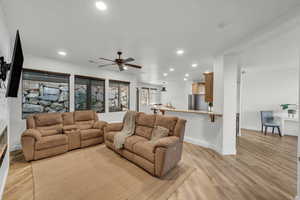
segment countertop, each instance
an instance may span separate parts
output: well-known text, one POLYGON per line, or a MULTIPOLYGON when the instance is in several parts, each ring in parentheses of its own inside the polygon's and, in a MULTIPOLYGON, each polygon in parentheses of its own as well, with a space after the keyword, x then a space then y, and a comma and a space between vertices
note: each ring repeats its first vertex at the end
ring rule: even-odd
POLYGON ((213 112, 198 110, 190 110, 178 109, 174 109, 162 107, 158 107, 156 108, 154 107, 150 109, 155 110, 165 111, 176 112, 189 113, 198 114, 203 114, 216 116, 221 117, 222 115, 223 114, 218 114, 213 112))

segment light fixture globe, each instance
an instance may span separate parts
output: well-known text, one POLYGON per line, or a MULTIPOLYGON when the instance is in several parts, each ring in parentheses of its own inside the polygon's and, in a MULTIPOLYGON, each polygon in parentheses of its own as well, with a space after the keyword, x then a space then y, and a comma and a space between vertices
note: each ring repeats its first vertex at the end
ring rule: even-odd
POLYGON ((96 8, 101 11, 103 11, 107 10, 107 6, 104 2, 100 1, 97 1, 95 4, 96 8))

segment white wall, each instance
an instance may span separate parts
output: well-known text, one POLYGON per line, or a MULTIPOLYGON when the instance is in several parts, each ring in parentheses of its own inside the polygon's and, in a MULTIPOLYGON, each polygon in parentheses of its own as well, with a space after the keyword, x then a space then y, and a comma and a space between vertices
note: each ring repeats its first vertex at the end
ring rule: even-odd
POLYGON ((187 81, 180 80, 176 81, 172 81, 168 82, 165 86, 167 91, 166 92, 162 92, 162 104, 164 104, 164 105, 171 102, 174 107, 178 109, 188 109, 188 95, 191 94, 192 94, 192 83, 191 81, 187 81))
MULTIPOLYGON (((122 121, 124 112, 120 112, 108 113, 108 100, 109 96, 108 89, 108 79, 121 80, 126 81, 130 81, 130 109, 135 110, 136 92, 135 88, 137 84, 135 76, 131 74, 124 72, 117 72, 105 70, 101 70, 95 67, 80 66, 68 63, 62 61, 28 55, 25 55, 24 68, 26 68, 56 72, 71 73, 70 90, 70 110, 73 111, 74 109, 74 75, 82 75, 102 78, 106 78, 106 113, 99 114, 100 120, 108 121, 109 122, 122 121)), ((11 131, 10 129, 11 150, 18 149, 20 148, 20 137, 22 133, 26 128, 26 121, 22 119, 22 108, 21 110, 22 101, 21 97, 22 91, 22 86, 20 85, 19 93, 17 98, 12 100, 10 107, 10 112, 11 114, 10 119, 11 131)))
MULTIPOLYGON (((295 200, 300 200, 300 195, 299 197, 300 191, 300 158, 299 160, 300 156, 300 139, 299 134, 298 132, 298 136, 297 153, 297 197, 296 195, 295 200)), ((300 51, 299 50, 300 48, 298 48, 298 60, 297 58, 298 64, 298 69, 300 69, 300 51)), ((298 99, 300 99, 300 79, 299 77, 298 84, 298 99)), ((300 124, 298 121, 298 125, 299 129, 297 130, 300 130, 300 124)), ((298 117, 300 120, 300 113, 298 113, 298 117)), ((300 78, 300 70, 299 70, 298 74, 300 78)), ((298 43, 299 47, 300 47, 300 46, 298 43)))
POLYGON ((299 78, 298 68, 286 68, 284 69, 266 69, 262 70, 254 69, 247 69, 246 73, 242 74, 242 80, 243 82, 241 90, 243 99, 242 104, 241 127, 243 128, 255 130, 261 130, 260 116, 259 111, 264 110, 272 110, 276 112, 281 112, 280 104, 298 104, 298 84, 299 78))
POLYGON ((236 124, 237 102, 237 67, 238 69, 237 58, 239 58, 235 55, 224 55, 223 83, 224 87, 223 94, 224 95, 223 99, 223 120, 222 151, 223 155, 229 155, 236 154, 236 124))
POLYGON ((180 118, 187 120, 186 124, 185 131, 184 141, 194 144, 213 149, 221 154, 223 154, 222 145, 222 125, 223 121, 222 117, 217 117, 215 118, 215 122, 211 122, 211 120, 209 116, 208 115, 188 113, 178 112, 166 111, 165 115, 170 115, 179 117, 180 118))
POLYGON ((219 56, 215 59, 214 66, 214 104, 213 111, 218 114, 222 114, 221 129, 220 134, 216 135, 219 139, 215 141, 218 142, 217 146, 220 146, 221 152, 224 155, 232 155, 236 154, 236 123, 237 101, 237 89, 238 85, 237 78, 237 65, 238 55, 233 54, 231 55, 227 55, 219 56))
MULTIPOLYGON (((0 3, 0 56, 4 56, 7 62, 8 60, 9 62, 11 47, 11 40, 4 20, 4 16, 2 8, 0 3)), ((0 111, 1 109, 0 116, 0 131, 2 131, 3 127, 7 126, 8 122, 8 101, 5 97, 5 89, 0 89, 0 111)), ((9 153, 8 150, 3 161, 3 163, 0 169, 0 199, 2 199, 2 196, 9 168, 9 153)))

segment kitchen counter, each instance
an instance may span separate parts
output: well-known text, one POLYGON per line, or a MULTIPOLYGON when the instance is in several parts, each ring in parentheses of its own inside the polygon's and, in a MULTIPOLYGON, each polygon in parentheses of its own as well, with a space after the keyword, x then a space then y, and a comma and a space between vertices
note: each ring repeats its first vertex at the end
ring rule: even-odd
POLYGON ((158 110, 159 111, 164 115, 166 111, 173 112, 187 113, 198 114, 208 115, 213 123, 215 121, 215 117, 222 117, 222 114, 219 114, 207 111, 201 110, 188 110, 180 109, 176 109, 161 107, 157 108, 153 107, 153 108, 150 109, 153 110, 154 110, 155 114, 158 110))
POLYGON ((175 109, 163 107, 152 107, 151 110, 153 110, 156 114, 160 113, 164 115, 175 116, 187 120, 186 125, 185 132, 184 141, 191 143, 208 148, 210 148, 218 152, 221 152, 222 126, 222 120, 223 122, 222 114, 219 114, 202 110, 195 110, 175 109))

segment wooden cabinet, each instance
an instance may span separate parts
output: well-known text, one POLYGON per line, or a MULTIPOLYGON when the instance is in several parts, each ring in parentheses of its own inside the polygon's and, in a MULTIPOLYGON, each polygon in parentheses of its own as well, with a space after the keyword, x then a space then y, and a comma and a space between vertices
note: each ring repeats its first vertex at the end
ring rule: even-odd
POLYGON ((213 102, 213 72, 209 72, 211 73, 204 73, 205 81, 205 101, 208 102, 213 102))
POLYGON ((204 94, 205 92, 205 83, 203 82, 196 82, 198 83, 193 83, 192 86, 192 94, 204 94))

